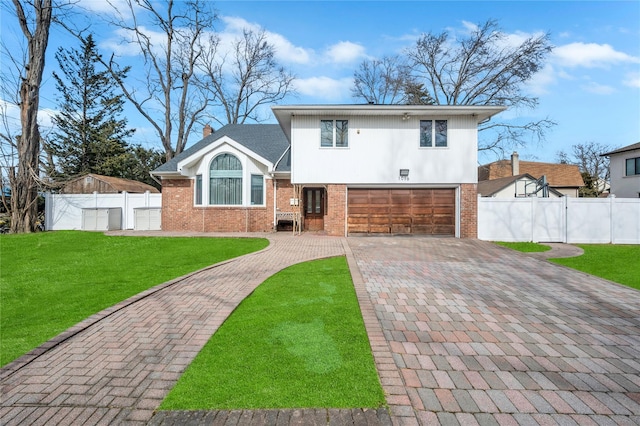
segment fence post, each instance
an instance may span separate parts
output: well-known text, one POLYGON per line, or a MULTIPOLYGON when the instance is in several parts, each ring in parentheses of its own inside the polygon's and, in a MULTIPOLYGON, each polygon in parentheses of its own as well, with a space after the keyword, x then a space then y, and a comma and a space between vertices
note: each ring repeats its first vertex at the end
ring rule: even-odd
POLYGON ((562 231, 563 239, 562 243, 567 243, 568 241, 568 199, 569 197, 565 195, 565 196, 561 197, 562 201, 562 215, 563 221, 562 219, 563 233, 562 231))
POLYGON ((51 227, 52 207, 52 196, 51 192, 46 192, 45 195, 45 209, 44 224, 45 230, 49 231, 51 227))
POLYGON ((531 207, 531 216, 530 237, 530 241, 534 243, 538 243, 536 236, 535 228, 536 222, 537 200, 537 196, 535 197, 528 197, 531 201, 530 205, 531 207))
POLYGON ((123 219, 122 229, 129 229, 128 226, 128 222, 129 212, 128 210, 129 194, 126 190, 122 192, 123 200, 123 213, 122 211, 123 216, 122 221, 123 219))
POLYGON ((614 205, 616 200, 614 199, 616 198, 615 194, 611 194, 610 197, 608 197, 610 201, 609 206, 609 222, 610 242, 611 244, 615 244, 614 230, 614 210, 615 212, 614 205))

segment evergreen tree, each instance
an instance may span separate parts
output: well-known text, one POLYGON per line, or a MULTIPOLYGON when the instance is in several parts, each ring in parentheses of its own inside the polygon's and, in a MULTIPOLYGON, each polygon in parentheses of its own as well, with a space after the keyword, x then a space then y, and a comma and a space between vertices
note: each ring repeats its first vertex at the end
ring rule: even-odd
POLYGON ((150 172, 160 166, 167 160, 164 152, 153 148, 147 149, 140 145, 135 145, 130 147, 126 154, 122 157, 122 161, 117 164, 120 172, 117 176, 124 178, 146 183, 161 190, 161 185, 151 177, 150 172))
POLYGON ((120 118, 123 111, 124 98, 122 94, 114 93, 117 86, 116 78, 125 78, 128 69, 123 70, 116 77, 106 70, 100 71, 95 68, 100 59, 93 37, 90 35, 81 42, 80 49, 59 49, 55 56, 63 76, 53 73, 60 99, 59 112, 53 119, 56 129, 46 147, 47 153, 55 159, 55 170, 50 170, 51 178, 64 179, 91 172, 111 176, 122 177, 122 162, 127 156, 128 146, 126 139, 134 133, 134 129, 128 129, 126 118, 120 118))

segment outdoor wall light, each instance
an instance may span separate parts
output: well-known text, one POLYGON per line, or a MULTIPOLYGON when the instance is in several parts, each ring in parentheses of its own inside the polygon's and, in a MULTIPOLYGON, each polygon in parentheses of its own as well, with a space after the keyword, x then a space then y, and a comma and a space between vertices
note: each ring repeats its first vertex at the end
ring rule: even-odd
POLYGON ((408 177, 409 175, 409 169, 400 169, 400 177, 408 177))
POLYGON ((402 117, 403 122, 404 121, 407 121, 409 119, 409 115, 408 113, 404 113, 402 117))

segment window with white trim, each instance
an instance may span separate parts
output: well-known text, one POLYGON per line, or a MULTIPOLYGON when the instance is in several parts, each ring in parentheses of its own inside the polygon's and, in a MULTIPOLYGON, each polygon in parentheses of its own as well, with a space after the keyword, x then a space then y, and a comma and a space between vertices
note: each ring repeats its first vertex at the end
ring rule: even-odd
POLYGON ((252 174, 251 177, 251 205, 264 205, 264 179, 262 175, 258 175, 252 174))
POLYGON ((201 173, 200 175, 196 175, 195 182, 195 205, 202 205, 202 184, 203 182, 201 173))
POLYGON ((348 120, 320 120, 321 136, 321 147, 348 147, 348 120))
POLYGON ((210 185, 209 204, 214 205, 242 205, 242 166, 240 160, 232 154, 225 153, 219 155, 212 160, 210 167, 210 185))
POLYGON ((420 134, 419 147, 448 147, 447 136, 447 120, 420 120, 420 134))

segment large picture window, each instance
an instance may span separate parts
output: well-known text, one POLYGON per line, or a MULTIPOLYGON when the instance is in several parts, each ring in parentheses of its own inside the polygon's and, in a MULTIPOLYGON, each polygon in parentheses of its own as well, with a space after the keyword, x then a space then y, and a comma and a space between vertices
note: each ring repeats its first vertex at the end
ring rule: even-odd
POLYGON ((348 147, 348 120, 321 120, 320 127, 321 125, 321 147, 348 147))
POLYGON ((448 147, 447 136, 447 120, 420 120, 420 139, 419 141, 420 147, 448 147))
POLYGON ((640 175, 640 157, 635 157, 637 158, 632 158, 626 159, 626 171, 625 175, 628 176, 640 175))
POLYGON ((242 165, 238 158, 230 154, 221 154, 214 158, 210 167, 210 192, 209 203, 212 205, 242 205, 242 165))

